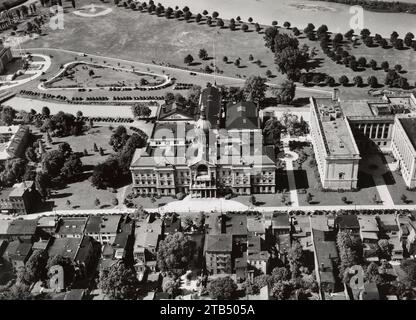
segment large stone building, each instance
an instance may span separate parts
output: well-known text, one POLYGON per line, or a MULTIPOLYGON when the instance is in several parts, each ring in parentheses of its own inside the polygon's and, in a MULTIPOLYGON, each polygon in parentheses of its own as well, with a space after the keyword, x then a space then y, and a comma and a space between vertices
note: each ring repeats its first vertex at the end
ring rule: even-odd
POLYGON ((25 182, 18 183, 14 185, 10 188, 5 188, 0 191, 0 213, 13 214, 21 215, 28 214, 32 213, 36 206, 40 200, 40 195, 36 189, 33 181, 23 181, 25 182))
MULTIPOLYGON (((217 197, 217 190, 230 191, 236 194, 247 195, 254 193, 274 193, 276 184, 275 177, 274 151, 264 147, 256 108, 254 104, 247 102, 236 104, 230 104, 224 109, 219 90, 215 86, 210 86, 201 93, 199 115, 197 121, 187 122, 180 116, 180 121, 160 122, 156 125, 147 147, 136 151, 132 161, 131 168, 134 192, 146 195, 168 195, 173 196, 180 192, 196 197, 217 197)), ((177 119, 174 113, 170 113, 170 119, 177 119)))
POLYGON ((359 151, 354 139, 348 122, 346 118, 343 114, 338 102, 330 98, 311 98, 311 110, 310 129, 316 161, 323 189, 353 189, 357 188, 358 174, 358 167, 360 158, 359 151))
POLYGON ((357 189, 359 160, 367 154, 383 152, 391 152, 399 163, 406 185, 410 188, 414 188, 416 183, 415 170, 416 154, 415 149, 416 99, 413 94, 391 95, 386 95, 380 100, 368 101, 362 100, 340 101, 336 90, 332 98, 310 98, 310 122, 312 142, 322 185, 324 189, 357 189))

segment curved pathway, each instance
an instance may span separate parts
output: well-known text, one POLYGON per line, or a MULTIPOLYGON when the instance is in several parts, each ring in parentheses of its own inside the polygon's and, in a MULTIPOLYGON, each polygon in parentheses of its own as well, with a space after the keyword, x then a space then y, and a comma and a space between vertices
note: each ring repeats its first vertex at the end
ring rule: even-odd
MULTIPOLYGON (((198 75, 213 78, 217 78, 227 80, 231 80, 241 82, 245 82, 245 79, 236 78, 227 76, 210 74, 205 73, 196 71, 182 69, 141 62, 128 60, 117 58, 103 56, 92 54, 87 54, 87 56, 93 58, 110 60, 119 62, 128 63, 134 63, 146 67, 150 67, 162 70, 169 70, 177 72, 182 72, 188 74, 192 72, 198 75)), ((21 51, 44 51, 61 52, 70 54, 83 55, 85 52, 79 52, 65 49, 51 48, 22 48, 21 51)), ((299 85, 298 84, 297 90, 309 92, 314 92, 328 94, 332 94, 332 90, 326 90, 313 88, 309 88, 299 85)), ((268 85, 274 87, 278 86, 277 84, 269 83, 265 83, 268 85)))

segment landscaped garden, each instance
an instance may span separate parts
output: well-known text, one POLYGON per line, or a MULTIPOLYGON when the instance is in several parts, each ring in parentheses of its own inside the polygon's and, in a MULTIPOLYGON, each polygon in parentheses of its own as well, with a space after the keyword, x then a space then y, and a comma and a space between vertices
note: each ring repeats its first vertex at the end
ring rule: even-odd
POLYGON ((129 70, 121 68, 92 64, 84 62, 73 62, 75 63, 68 64, 60 74, 54 78, 44 83, 44 86, 50 88, 93 88, 116 87, 156 87, 162 85, 168 81, 166 76, 161 77, 153 74, 129 70))

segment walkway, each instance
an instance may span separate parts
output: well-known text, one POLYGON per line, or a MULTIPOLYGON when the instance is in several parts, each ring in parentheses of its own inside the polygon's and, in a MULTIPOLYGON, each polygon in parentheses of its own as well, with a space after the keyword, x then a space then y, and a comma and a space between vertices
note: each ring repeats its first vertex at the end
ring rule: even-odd
POLYGON ((294 207, 299 207, 298 195, 297 190, 295 179, 294 172, 293 162, 297 160, 299 158, 298 157, 297 153, 290 151, 288 140, 283 140, 282 138, 284 148, 285 156, 284 160, 286 164, 286 169, 288 180, 290 194, 291 202, 291 206, 294 207))

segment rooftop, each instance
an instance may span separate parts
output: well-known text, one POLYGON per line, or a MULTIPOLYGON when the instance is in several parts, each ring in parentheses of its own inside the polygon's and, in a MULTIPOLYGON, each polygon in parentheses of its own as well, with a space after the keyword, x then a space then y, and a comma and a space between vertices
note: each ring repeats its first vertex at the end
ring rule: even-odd
POLYGON ((312 229, 312 235, 314 243, 315 253, 316 258, 319 269, 321 280, 321 282, 326 282, 335 283, 335 278, 333 272, 333 260, 338 258, 338 254, 335 241, 327 241, 325 231, 320 230, 312 229))
POLYGON ((249 232, 260 234, 264 234, 265 232, 265 222, 263 219, 259 218, 256 218, 250 217, 248 218, 247 219, 247 228, 249 232))
POLYGON ((231 253, 232 251, 232 236, 229 234, 210 234, 206 236, 205 245, 205 250, 203 251, 214 252, 222 252, 231 253))
POLYGON ((108 233, 112 234, 117 233, 122 216, 123 215, 107 215, 105 216, 90 216, 86 225, 86 233, 108 233))
POLYGON ((239 129, 259 129, 258 123, 259 117, 258 119, 257 109, 256 105, 252 102, 248 102, 244 101, 244 102, 235 103, 231 103, 227 105, 226 123, 226 130, 239 129))
POLYGON ((360 225, 358 219, 356 215, 338 215, 335 220, 335 222, 339 229, 360 229, 360 225))
POLYGON ((7 233, 7 231, 11 222, 11 220, 5 220, 1 219, 0 222, 0 235, 6 235, 7 233))
POLYGON ((159 238, 162 233, 162 221, 159 219, 153 220, 151 223, 149 219, 144 220, 136 221, 135 230, 135 234, 134 251, 135 251, 141 248, 143 249, 150 248, 156 248, 159 240, 159 238))
POLYGON ((221 106, 221 95, 219 89, 214 86, 209 86, 201 92, 200 101, 201 107, 205 108, 206 117, 211 124, 212 128, 216 128, 219 117, 221 106))
POLYGON ((5 255, 9 257, 14 260, 25 261, 28 257, 30 253, 32 248, 32 244, 31 243, 23 242, 17 240, 9 243, 5 251, 5 255))
POLYGON ((67 234, 83 234, 85 229, 88 218, 86 217, 63 217, 59 219, 56 232, 58 234, 64 235, 67 234))
POLYGON ((310 98, 314 103, 315 111, 319 120, 320 129, 327 151, 328 156, 341 157, 352 157, 359 156, 359 152, 357 147, 350 127, 347 120, 344 115, 339 102, 334 101, 330 98, 310 98))
POLYGON ((37 224, 37 220, 12 220, 10 224, 8 229, 7 232, 8 235, 34 235, 36 232, 37 224))
POLYGON ((363 232, 378 232, 379 230, 377 222, 374 216, 360 216, 358 219, 359 224, 360 226, 360 230, 363 232))
POLYGON ((82 240, 81 238, 58 238, 54 239, 53 244, 49 247, 48 251, 49 257, 59 255, 70 258, 71 260, 75 260, 75 258, 77 254, 77 252, 82 240))

